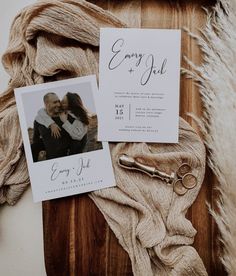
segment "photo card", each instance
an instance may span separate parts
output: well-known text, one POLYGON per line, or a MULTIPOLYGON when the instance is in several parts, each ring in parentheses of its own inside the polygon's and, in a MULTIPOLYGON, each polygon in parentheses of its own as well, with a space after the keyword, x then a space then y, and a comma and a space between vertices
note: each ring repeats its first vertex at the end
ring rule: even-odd
POLYGON ((33 198, 35 202, 68 196, 92 191, 104 188, 115 186, 115 182, 109 148, 107 142, 97 142, 97 131, 98 127, 95 100, 97 92, 97 84, 95 75, 82 77, 29 86, 15 89, 15 95, 18 112, 30 179, 33 193, 33 198))

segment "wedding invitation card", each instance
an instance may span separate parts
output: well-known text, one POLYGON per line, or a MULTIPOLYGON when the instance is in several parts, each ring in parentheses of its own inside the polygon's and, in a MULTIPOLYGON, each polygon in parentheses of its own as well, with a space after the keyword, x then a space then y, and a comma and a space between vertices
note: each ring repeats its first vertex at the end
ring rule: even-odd
POLYGON ((103 141, 151 142, 178 143, 179 99, 180 71, 180 54, 181 30, 137 29, 103 28, 100 31, 99 90, 99 96, 97 100, 99 125, 98 130, 98 140, 103 141))
POLYGON ((108 187, 115 186, 115 182, 108 144, 104 142, 97 142, 97 120, 96 109, 94 100, 95 96, 98 93, 95 75, 72 79, 59 81, 31 86, 15 89, 15 94, 28 168, 33 193, 33 197, 35 202, 77 194, 96 190, 108 187))

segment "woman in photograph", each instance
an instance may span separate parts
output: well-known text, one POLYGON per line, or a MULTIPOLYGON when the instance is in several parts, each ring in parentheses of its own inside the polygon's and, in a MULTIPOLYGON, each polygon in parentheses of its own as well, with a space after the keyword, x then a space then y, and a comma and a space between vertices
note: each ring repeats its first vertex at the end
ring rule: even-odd
MULTIPOLYGON (((89 121, 88 113, 84 106, 82 101, 79 95, 75 93, 68 92, 63 98, 61 102, 61 112, 57 115, 63 123, 62 127, 71 137, 73 139, 69 150, 69 155, 83 152, 87 141, 87 136, 89 121), (74 118, 74 120, 71 124, 68 119, 68 114, 74 118)), ((58 139, 61 135, 61 129, 50 116, 46 112, 42 107, 39 111, 36 117, 36 121, 41 124, 51 129, 51 135, 58 139)))

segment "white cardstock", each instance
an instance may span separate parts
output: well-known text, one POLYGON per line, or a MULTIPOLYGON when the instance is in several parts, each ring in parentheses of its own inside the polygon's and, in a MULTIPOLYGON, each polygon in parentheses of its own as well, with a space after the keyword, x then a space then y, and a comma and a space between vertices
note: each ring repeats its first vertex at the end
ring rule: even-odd
MULTIPOLYGON (((109 148, 107 143, 97 141, 97 118, 94 99, 97 89, 96 76, 83 77, 41 84, 15 89, 15 94, 24 146, 33 194, 33 198, 35 202, 68 196, 92 191, 109 187, 115 186, 115 182, 111 160, 109 148), (50 127, 37 122, 39 113, 45 111, 43 118, 48 115, 43 98, 49 92, 55 93, 53 99, 58 96, 61 106, 61 101, 68 92, 80 97, 83 106, 89 115, 89 124, 85 133, 86 137, 86 141, 83 146, 78 153, 78 149, 81 145, 77 131, 72 138, 61 125, 60 138, 56 138, 52 135, 50 127), (60 141, 55 139, 62 139, 62 148, 57 148, 58 142, 60 146, 60 141), (54 157, 47 158, 50 152, 54 157), (37 155, 37 150, 46 147, 41 150, 37 155), (39 141, 42 141, 41 147, 39 141), (63 147, 63 154, 61 151, 63 147)), ((78 117, 74 116, 69 109, 65 111, 68 121, 70 117, 71 122, 67 123, 73 125, 75 120, 79 120, 78 117)), ((58 116, 50 119, 54 120, 58 120, 58 116)))
POLYGON ((181 34, 181 30, 139 29, 101 28, 100 33, 99 96, 97 100, 98 104, 98 118, 99 122, 98 133, 98 140, 103 141, 150 142, 173 143, 178 143, 179 101, 180 69, 180 56, 181 34))

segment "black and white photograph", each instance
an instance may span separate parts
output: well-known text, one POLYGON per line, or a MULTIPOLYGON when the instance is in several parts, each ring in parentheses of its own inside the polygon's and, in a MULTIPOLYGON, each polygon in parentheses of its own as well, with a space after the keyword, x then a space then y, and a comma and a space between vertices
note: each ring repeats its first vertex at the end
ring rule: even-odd
POLYGON ((52 89, 43 89, 40 91, 24 94, 22 98, 25 113, 27 125, 33 160, 35 162, 52 159, 85 152, 97 150, 102 148, 101 142, 97 142, 97 119, 91 87, 89 82, 75 85, 59 87, 52 89))

